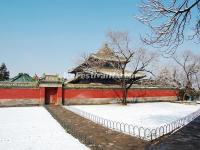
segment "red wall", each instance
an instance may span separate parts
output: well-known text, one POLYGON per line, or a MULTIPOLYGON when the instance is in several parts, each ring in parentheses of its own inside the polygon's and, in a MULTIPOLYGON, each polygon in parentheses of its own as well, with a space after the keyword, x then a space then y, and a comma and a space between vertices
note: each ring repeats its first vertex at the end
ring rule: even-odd
MULTIPOLYGON (((71 100, 80 99, 101 98, 121 98, 122 96, 122 90, 118 89, 68 89, 64 89, 60 87, 60 88, 57 89, 57 100, 56 104, 61 104, 63 99, 64 100, 71 99, 71 100)), ((43 87, 39 87, 41 88, 0 88, 0 101, 3 100, 2 102, 6 102, 6 100, 13 100, 17 101, 18 99, 33 100, 40 103, 40 104, 44 104, 45 100, 45 93, 47 92, 47 88, 43 87)), ((173 89, 130 89, 128 93, 128 97, 132 98, 135 97, 164 97, 177 96, 177 90, 173 89)))
MULTIPOLYGON (((50 97, 52 94, 53 92, 53 97, 54 101, 53 103, 57 104, 62 103, 63 94, 62 93, 62 87, 57 88, 45 87, 42 87, 38 88, 0 88, 0 104, 2 100, 3 103, 10 101, 24 100, 26 101, 22 103, 24 103, 29 102, 27 101, 31 102, 35 101, 36 103, 43 104, 45 103, 45 100, 49 99, 46 97, 50 97)), ((14 102, 13 103, 14 105, 14 102)))
MULTIPOLYGON (((120 98, 122 95, 122 91, 119 89, 65 89, 64 92, 64 98, 67 99, 72 99, 89 98, 120 98)), ((168 89, 130 89, 128 92, 128 97, 154 97, 171 96, 176 96, 177 94, 177 90, 171 89, 172 90, 168 89)))
POLYGON ((31 99, 31 98, 35 99, 40 98, 40 89, 38 88, 0 88, 0 99, 31 99))

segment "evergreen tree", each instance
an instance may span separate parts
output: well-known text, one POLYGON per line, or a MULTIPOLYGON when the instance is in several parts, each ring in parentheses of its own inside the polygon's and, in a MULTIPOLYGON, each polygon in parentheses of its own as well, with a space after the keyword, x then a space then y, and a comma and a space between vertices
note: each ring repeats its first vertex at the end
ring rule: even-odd
POLYGON ((3 64, 0 66, 0 81, 8 80, 9 79, 9 75, 10 75, 9 71, 8 71, 6 66, 5 63, 1 63, 3 64))

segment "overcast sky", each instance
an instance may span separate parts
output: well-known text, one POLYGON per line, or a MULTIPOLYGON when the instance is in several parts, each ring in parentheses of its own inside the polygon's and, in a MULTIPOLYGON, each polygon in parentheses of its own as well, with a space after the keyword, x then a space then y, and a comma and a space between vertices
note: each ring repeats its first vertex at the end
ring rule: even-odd
MULTIPOLYGON (((44 73, 51 74, 59 74, 63 77, 64 72, 73 67, 76 63, 81 54, 94 52, 102 46, 102 44, 106 42, 106 32, 110 30, 119 31, 129 31, 136 47, 141 47, 142 45, 140 41, 140 34, 145 33, 149 30, 133 17, 138 14, 138 6, 141 0, 0 0, 0 63, 5 62, 13 77, 20 72, 26 72, 32 75, 36 73, 40 75, 44 73)), ((198 52, 200 52, 198 45, 191 43, 186 43, 179 49, 189 49, 198 52)))

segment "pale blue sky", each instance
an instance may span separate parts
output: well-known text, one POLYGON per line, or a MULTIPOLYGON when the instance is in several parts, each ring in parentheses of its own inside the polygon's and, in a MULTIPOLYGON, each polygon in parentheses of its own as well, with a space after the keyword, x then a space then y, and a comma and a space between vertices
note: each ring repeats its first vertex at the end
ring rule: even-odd
MULTIPOLYGON (((75 65, 76 61, 81 54, 85 52, 95 52, 106 40, 106 32, 110 30, 119 31, 129 31, 137 48, 142 45, 140 41, 140 34, 148 31, 146 27, 136 20, 134 17, 137 13, 140 0, 0 0, 0 63, 5 62, 12 75, 13 76, 20 72, 26 72, 32 75, 36 73, 40 75, 43 73, 59 74, 62 76, 63 72, 71 68, 75 65)), ((191 43, 190 44, 186 43, 180 49, 190 49, 199 52, 198 45, 191 43)))

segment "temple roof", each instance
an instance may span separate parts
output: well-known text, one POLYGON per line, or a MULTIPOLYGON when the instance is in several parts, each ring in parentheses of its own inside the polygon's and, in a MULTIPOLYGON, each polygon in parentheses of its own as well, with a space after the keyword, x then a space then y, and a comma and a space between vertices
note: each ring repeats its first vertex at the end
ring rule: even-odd
MULTIPOLYGON (((97 68, 96 71, 98 73, 104 74, 112 77, 122 77, 122 71, 119 69, 111 69, 101 68, 97 68)), ((131 77, 133 74, 133 72, 126 70, 125 71, 124 76, 127 78, 131 78, 131 77)), ((135 74, 135 77, 145 77, 145 74, 141 72, 137 72, 139 73, 135 74)))
POLYGON ((57 83, 62 83, 63 82, 63 78, 62 80, 58 75, 48 75, 44 74, 42 78, 40 78, 40 82, 45 83, 46 82, 51 83, 55 82, 54 83, 56 82, 57 83))
MULTIPOLYGON (((122 57, 117 57, 117 56, 112 49, 109 48, 107 44, 105 44, 103 48, 100 49, 97 53, 93 54, 91 54, 87 60, 78 66, 69 71, 69 73, 73 73, 82 71, 84 67, 89 67, 87 66, 88 64, 91 65, 91 64, 94 65, 93 63, 89 64, 91 63, 87 63, 91 61, 92 63, 93 59, 102 60, 104 62, 113 62, 115 63, 120 62, 124 63, 122 62, 127 61, 122 57)), ((88 66, 90 67, 92 66, 88 66)))
MULTIPOLYGON (((103 78, 104 75, 105 79, 108 78, 108 79, 111 78, 122 78, 122 73, 120 69, 110 69, 94 67, 94 68, 83 69, 82 73, 78 74, 75 78, 67 82, 72 82, 80 79, 85 76, 82 76, 82 74, 88 74, 97 76, 100 75, 102 76, 99 78, 103 78)), ((133 72, 126 70, 125 71, 125 75, 124 73, 125 78, 129 79, 132 78, 140 78, 140 79, 145 77, 146 75, 142 72, 140 72, 136 73, 133 77, 133 72)))
MULTIPOLYGON (((122 71, 119 69, 110 69, 104 68, 92 67, 94 68, 86 69, 82 72, 86 73, 95 74, 107 75, 111 77, 122 77, 122 71)), ((127 78, 131 78, 133 74, 133 72, 126 70, 125 71, 124 77, 125 76, 127 78)), ((145 77, 145 74, 142 72, 138 72, 136 75, 135 73, 135 77, 145 77)))
POLYGON ((10 78, 10 82, 35 82, 35 81, 31 76, 26 73, 19 73, 18 75, 11 79, 10 78))
POLYGON ((92 54, 88 57, 91 58, 93 58, 101 60, 109 61, 113 61, 120 62, 118 61, 122 62, 126 60, 122 57, 117 57, 117 56, 112 49, 109 48, 107 44, 105 44, 103 48, 101 48, 96 54, 92 54))

